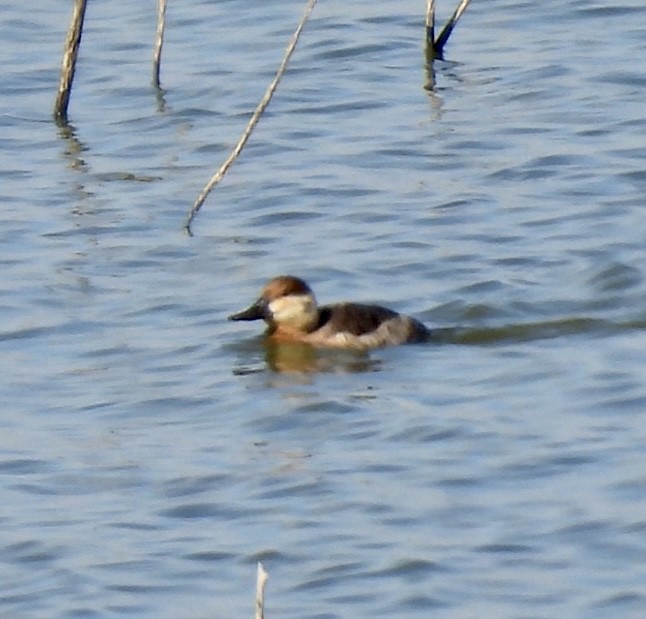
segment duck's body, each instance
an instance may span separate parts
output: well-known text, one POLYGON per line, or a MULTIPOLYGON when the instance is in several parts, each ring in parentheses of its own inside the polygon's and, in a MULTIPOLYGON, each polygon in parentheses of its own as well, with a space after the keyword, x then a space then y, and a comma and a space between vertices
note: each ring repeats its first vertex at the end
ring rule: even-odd
POLYGON ((305 342, 314 346, 359 349, 375 348, 391 345, 428 341, 431 333, 421 322, 381 306, 350 303, 333 304, 319 307, 311 289, 303 280, 292 276, 279 276, 269 281, 256 302, 248 308, 229 317, 230 320, 249 320, 264 319, 268 325, 267 336, 274 340, 305 342))

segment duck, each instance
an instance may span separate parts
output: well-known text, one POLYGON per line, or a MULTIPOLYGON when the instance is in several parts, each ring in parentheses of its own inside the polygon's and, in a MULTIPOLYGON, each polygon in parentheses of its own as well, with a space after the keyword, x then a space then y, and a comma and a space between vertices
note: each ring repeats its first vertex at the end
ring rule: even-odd
POLYGON ((364 350, 408 343, 420 343, 429 341, 432 333, 425 325, 416 319, 379 305, 346 302, 319 306, 311 287, 302 279, 292 275, 280 275, 267 282, 256 301, 247 308, 228 317, 231 321, 245 321, 264 320, 267 324, 266 336, 273 342, 301 342, 317 347, 364 350))

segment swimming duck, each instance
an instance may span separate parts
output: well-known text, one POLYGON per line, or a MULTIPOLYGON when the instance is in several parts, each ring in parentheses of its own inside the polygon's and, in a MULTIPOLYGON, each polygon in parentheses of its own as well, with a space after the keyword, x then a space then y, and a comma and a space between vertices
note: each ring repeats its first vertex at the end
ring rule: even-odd
POLYGON ((411 317, 403 315, 382 306, 351 303, 342 303, 318 307, 313 291, 302 279, 289 275, 272 278, 263 288, 260 297, 247 309, 229 316, 229 320, 244 321, 264 319, 268 325, 267 334, 274 341, 304 342, 314 346, 359 349, 375 348, 384 346, 428 341, 431 333, 422 323, 411 317))

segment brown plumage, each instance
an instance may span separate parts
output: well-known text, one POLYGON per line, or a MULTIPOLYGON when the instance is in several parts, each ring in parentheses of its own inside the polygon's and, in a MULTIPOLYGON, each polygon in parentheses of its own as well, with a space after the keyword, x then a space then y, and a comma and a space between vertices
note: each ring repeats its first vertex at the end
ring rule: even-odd
POLYGON ((313 291, 302 279, 288 275, 274 278, 265 285, 258 300, 248 308, 230 316, 229 320, 249 320, 264 319, 268 325, 267 336, 275 340, 304 342, 315 346, 344 348, 363 349, 408 343, 429 341, 430 332, 421 322, 381 306, 352 303, 342 303, 318 307, 313 291))

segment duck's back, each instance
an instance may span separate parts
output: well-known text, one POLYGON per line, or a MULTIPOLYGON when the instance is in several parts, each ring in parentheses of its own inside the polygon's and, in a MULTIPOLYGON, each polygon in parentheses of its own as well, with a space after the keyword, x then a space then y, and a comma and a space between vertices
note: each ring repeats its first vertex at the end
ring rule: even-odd
POLYGON ((419 321, 381 306, 355 303, 344 303, 319 307, 319 322, 316 329, 308 335, 311 342, 337 346, 347 346, 357 348, 371 348, 404 343, 424 342, 429 339, 430 334, 427 328, 419 321))

